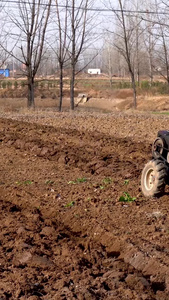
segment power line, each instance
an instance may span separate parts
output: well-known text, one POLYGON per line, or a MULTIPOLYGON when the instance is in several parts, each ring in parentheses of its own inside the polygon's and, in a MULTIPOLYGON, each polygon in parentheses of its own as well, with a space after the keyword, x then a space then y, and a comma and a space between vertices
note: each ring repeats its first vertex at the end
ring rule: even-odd
MULTIPOLYGON (((118 13, 122 11, 120 9, 106 8, 88 8, 80 6, 76 6, 73 8, 87 11, 100 12, 113 12, 118 13)), ((131 10, 123 9, 123 13, 141 14, 150 14, 157 15, 155 14, 162 15, 169 15, 169 12, 163 11, 157 13, 156 11, 142 10, 131 10)), ((35 3, 26 1, 22 1, 21 4, 25 4, 34 5, 32 4, 43 6, 48 6, 50 5, 52 7, 66 8, 70 9, 73 7, 70 5, 65 5, 57 4, 59 5, 54 4, 40 3, 40 4, 36 2, 35 3)), ((14 0, 1 0, 1 3, 7 3, 18 4, 18 1, 14 0)))

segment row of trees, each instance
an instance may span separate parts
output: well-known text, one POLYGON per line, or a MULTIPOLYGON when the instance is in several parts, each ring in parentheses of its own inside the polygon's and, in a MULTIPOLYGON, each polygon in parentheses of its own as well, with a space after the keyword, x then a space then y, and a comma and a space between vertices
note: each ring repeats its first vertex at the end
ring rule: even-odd
POLYGON ((0 41, 0 59, 3 64, 10 56, 24 65, 27 78, 28 94, 28 108, 35 107, 34 96, 34 89, 35 77, 39 69, 46 61, 47 54, 50 53, 56 58, 59 69, 60 77, 60 101, 59 110, 62 111, 63 87, 63 71, 68 66, 70 70, 70 106, 73 111, 74 107, 74 93, 75 77, 79 71, 93 65, 100 67, 110 76, 110 84, 112 84, 112 75, 118 75, 125 71, 130 76, 133 89, 133 102, 135 109, 137 105, 136 82, 140 83, 140 75, 146 72, 150 79, 150 84, 152 84, 154 74, 158 73, 166 80, 169 86, 169 23, 168 18, 169 10, 169 6, 167 2, 158 0, 146 0, 143 2, 136 0, 130 1, 117 0, 118 6, 114 7, 109 0, 104 5, 102 10, 97 9, 98 1, 91 0, 18 0, 12 7, 10 2, 3 0, 0 5, 1 22, 0 41), (102 12, 106 14, 106 26, 104 21, 105 17, 102 12))
POLYGON ((47 50, 50 49, 56 54, 60 71, 60 101, 59 110, 61 111, 62 107, 63 89, 63 69, 69 61, 71 70, 70 91, 70 104, 72 111, 74 108, 74 89, 76 70, 76 65, 80 55, 83 51, 87 42, 88 44, 88 35, 91 28, 91 24, 94 20, 90 15, 90 9, 95 1, 88 0, 80 0, 82 1, 68 0, 61 1, 57 0, 25 0, 27 1, 18 0, 14 8, 10 9, 8 1, 3 1, 3 16, 5 19, 5 30, 1 34, 1 42, 0 40, 1 53, 4 52, 17 60, 25 66, 25 75, 27 76, 28 94, 28 108, 35 107, 34 96, 34 90, 35 76, 47 50), (2 41, 6 38, 9 44, 7 44, 2 41), (6 9, 6 15, 4 15, 5 7, 6 9))
POLYGON ((120 53, 127 65, 131 80, 133 89, 133 103, 135 108, 137 107, 136 80, 140 85, 140 75, 142 70, 145 69, 147 74, 150 78, 150 86, 152 83, 154 74, 159 74, 166 80, 169 86, 169 48, 169 23, 168 19, 169 11, 169 6, 167 1, 149 0, 143 2, 135 0, 135 2, 118 0, 119 6, 119 10, 115 11, 116 19, 116 28, 114 32, 112 32, 113 48, 119 53, 120 53))

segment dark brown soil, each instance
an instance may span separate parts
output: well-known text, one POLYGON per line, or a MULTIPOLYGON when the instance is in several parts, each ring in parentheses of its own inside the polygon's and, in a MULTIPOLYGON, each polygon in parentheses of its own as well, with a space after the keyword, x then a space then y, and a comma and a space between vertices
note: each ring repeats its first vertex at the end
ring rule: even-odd
POLYGON ((169 300, 169 257, 169 216, 168 187, 164 196, 158 199, 144 198, 140 190, 140 176, 143 166, 151 157, 151 144, 159 129, 167 129, 169 118, 146 115, 107 114, 53 113, 55 112, 41 113, 1 114, 0 125, 0 151, 1 155, 0 178, 0 299, 27 299, 31 300, 40 299, 66 299, 92 300, 96 299, 117 300, 129 299, 148 300, 169 300), (125 191, 132 197, 136 197, 136 201, 128 202, 118 202, 125 191))

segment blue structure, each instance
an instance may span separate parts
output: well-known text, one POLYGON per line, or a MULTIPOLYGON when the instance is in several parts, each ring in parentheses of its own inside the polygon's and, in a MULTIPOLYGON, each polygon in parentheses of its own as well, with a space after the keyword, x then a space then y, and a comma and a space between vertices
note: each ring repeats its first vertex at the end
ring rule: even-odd
POLYGON ((4 77, 10 77, 10 70, 8 69, 0 69, 0 77, 2 75, 4 77))

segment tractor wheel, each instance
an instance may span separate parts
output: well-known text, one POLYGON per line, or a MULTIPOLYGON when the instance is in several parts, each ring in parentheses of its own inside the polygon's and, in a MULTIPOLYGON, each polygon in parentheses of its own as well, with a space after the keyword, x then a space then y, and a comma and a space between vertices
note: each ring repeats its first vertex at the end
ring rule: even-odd
POLYGON ((148 197, 155 196, 157 197, 163 194, 165 189, 166 182, 167 176, 167 169, 165 165, 162 161, 157 159, 158 160, 152 160, 147 163, 144 168, 142 172, 141 179, 141 188, 144 195, 144 196, 148 197))

